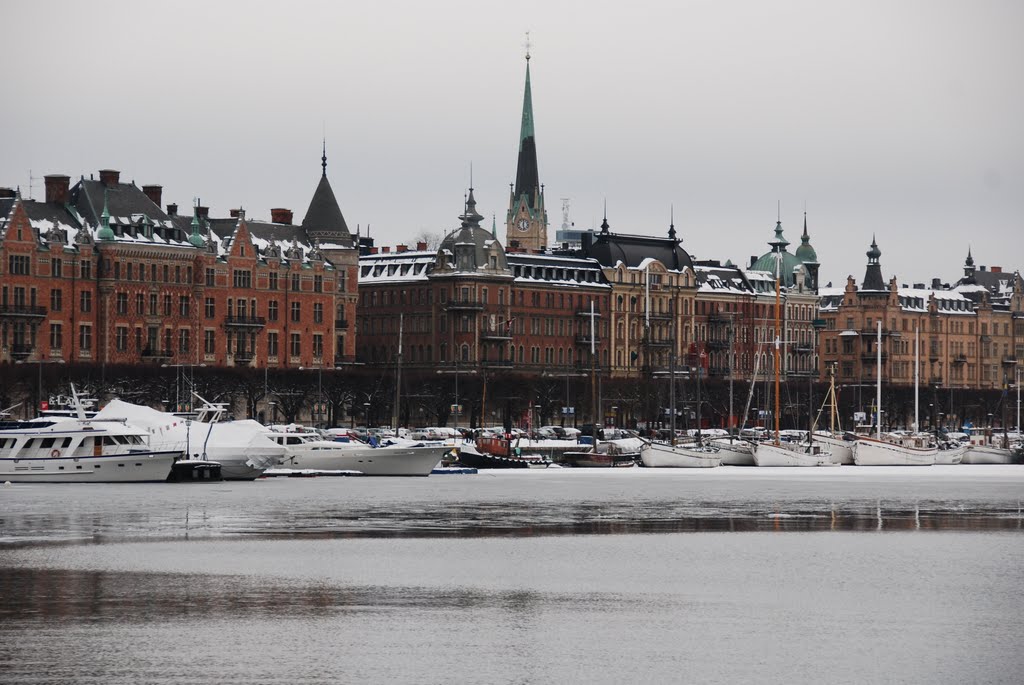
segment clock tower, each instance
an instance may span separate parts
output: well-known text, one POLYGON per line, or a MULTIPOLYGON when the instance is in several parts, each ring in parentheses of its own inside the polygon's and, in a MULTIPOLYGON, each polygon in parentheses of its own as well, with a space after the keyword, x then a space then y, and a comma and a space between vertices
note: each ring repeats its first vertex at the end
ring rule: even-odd
POLYGON ((544 200, 543 186, 539 182, 539 178, 534 131, 529 63, 530 56, 528 51, 526 56, 527 64, 516 181, 511 189, 509 208, 506 221, 506 246, 510 248, 531 251, 542 250, 548 248, 547 233, 547 217, 544 200))

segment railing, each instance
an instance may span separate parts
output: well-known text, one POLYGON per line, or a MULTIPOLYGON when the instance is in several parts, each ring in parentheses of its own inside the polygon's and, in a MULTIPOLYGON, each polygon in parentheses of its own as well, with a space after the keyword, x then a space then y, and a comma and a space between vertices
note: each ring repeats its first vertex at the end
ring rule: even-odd
POLYGON ((509 331, 505 330, 503 325, 500 330, 489 331, 489 330, 481 331, 480 338, 486 340, 490 340, 507 341, 512 339, 512 335, 509 331))
POLYGON ((234 353, 233 358, 236 363, 245 364, 251 363, 255 356, 253 351, 246 350, 244 351, 234 353))
POLYGON ((967 359, 966 355, 962 354, 958 354, 953 358, 952 363, 955 364, 962 364, 966 363, 967 359))
MULTIPOLYGON (((591 345, 591 336, 588 334, 578 334, 575 338, 576 343, 582 345, 591 345)), ((600 337, 594 336, 594 343, 599 345, 601 341, 600 337)))
POLYGON ((152 360, 169 359, 173 357, 173 352, 168 350, 154 350, 146 347, 141 353, 141 358, 144 360, 152 360))
POLYGON ((476 311, 483 310, 485 306, 484 302, 474 297, 470 297, 466 298, 459 298, 449 299, 445 305, 445 308, 449 310, 472 310, 476 311))
POLYGON ((798 353, 805 354, 813 352, 814 350, 813 346, 809 344, 805 343, 799 343, 793 346, 794 351, 798 353))
POLYGON ((658 312, 660 313, 651 312, 649 315, 650 319, 654 320, 667 321, 672 319, 672 314, 665 312, 658 312))
POLYGON ((356 363, 356 359, 355 355, 335 355, 334 360, 334 365, 337 366, 348 365, 356 363))
MULTIPOLYGON (((864 363, 875 363, 877 360, 877 353, 865 353, 861 355, 861 361, 864 363)), ((886 352, 882 352, 881 357, 882 362, 884 363, 887 361, 888 353, 886 352)))
POLYGON ((1003 356, 1001 364, 1007 366, 1015 366, 1017 363, 1017 358, 1009 356, 1003 356))
POLYGON ((707 348, 720 350, 723 349, 727 349, 729 346, 729 342, 722 340, 711 340, 706 342, 707 348))
POLYGON ((261 327, 265 326, 266 322, 265 318, 253 316, 226 316, 224 322, 224 326, 255 327, 261 327))
MULTIPOLYGON (((576 311, 576 316, 588 318, 591 316, 591 311, 588 309, 584 310, 580 310, 576 311)), ((596 320, 602 317, 601 311, 595 308, 593 313, 596 320)))
POLYGON ((44 317, 47 312, 46 308, 41 306, 17 304, 4 304, 0 306, 0 316, 25 317, 44 317))
POLYGON ((17 358, 25 358, 29 356, 34 349, 34 345, 17 344, 11 345, 10 352, 11 356, 17 358))

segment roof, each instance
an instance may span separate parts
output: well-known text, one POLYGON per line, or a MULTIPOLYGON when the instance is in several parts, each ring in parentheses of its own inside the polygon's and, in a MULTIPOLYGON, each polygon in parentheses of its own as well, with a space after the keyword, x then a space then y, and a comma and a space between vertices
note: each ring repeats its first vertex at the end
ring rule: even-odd
POLYGON ((524 92, 520 139, 514 193, 515 200, 526 195, 529 208, 536 206, 539 189, 539 177, 532 106, 532 99, 530 79, 529 58, 527 58, 526 78, 524 92))
POLYGON ((324 171, 316 189, 301 225, 305 229, 308 236, 313 240, 344 244, 349 247, 352 243, 352 235, 343 216, 326 174, 326 161, 324 171))
POLYGON ((589 243, 585 240, 581 250, 585 257, 596 259, 602 266, 613 267, 620 261, 628 267, 639 268, 645 259, 656 259, 671 270, 681 271, 685 268, 693 269, 692 257, 682 248, 679 240, 673 238, 612 233, 606 230, 607 222, 604 222, 602 231, 593 234, 593 238, 589 243))

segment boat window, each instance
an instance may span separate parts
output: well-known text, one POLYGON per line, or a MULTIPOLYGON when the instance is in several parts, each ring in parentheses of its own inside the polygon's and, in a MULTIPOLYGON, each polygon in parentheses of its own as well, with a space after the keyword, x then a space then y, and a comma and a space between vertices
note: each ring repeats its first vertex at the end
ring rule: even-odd
POLYGON ((54 438, 46 438, 41 440, 40 447, 45 449, 52 448, 55 440, 54 438))
POLYGON ((90 436, 83 439, 81 446, 85 448, 92 448, 94 445, 94 438, 90 436))
POLYGON ((63 439, 62 446, 64 448, 69 448, 72 442, 72 437, 67 437, 63 439))
POLYGON ((0 438, 0 449, 4 449, 6 446, 6 439, 2 438, 0 438))
POLYGON ((288 437, 287 442, 290 445, 301 444, 301 439, 297 437, 288 437))
POLYGON ((102 436, 102 444, 107 445, 116 445, 116 442, 112 436, 106 435, 108 436, 102 436))

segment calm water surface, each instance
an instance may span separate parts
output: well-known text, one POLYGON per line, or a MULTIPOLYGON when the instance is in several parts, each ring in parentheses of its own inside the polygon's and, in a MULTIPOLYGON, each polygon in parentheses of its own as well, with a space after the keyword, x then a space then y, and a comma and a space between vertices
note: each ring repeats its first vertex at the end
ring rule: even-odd
POLYGON ((554 682, 1019 683, 1024 669, 1021 570, 1024 566, 1024 467, 972 466, 890 469, 656 471, 652 470, 537 470, 409 479, 328 478, 189 485, 19 485, 0 487, 0 683, 117 683, 554 682))

